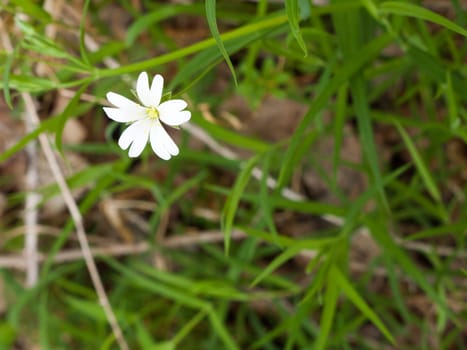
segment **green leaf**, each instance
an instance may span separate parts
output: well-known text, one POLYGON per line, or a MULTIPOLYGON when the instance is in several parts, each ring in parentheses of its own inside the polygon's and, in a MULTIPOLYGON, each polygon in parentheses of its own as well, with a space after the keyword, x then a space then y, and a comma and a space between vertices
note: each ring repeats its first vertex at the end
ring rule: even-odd
POLYGON ((106 323, 106 316, 102 308, 97 301, 92 301, 75 298, 76 297, 66 296, 65 301, 68 305, 72 311, 70 312, 76 312, 81 315, 89 318, 96 322, 102 323, 106 323))
POLYGON ((237 210, 240 199, 245 189, 251 178, 251 174, 253 170, 259 159, 259 155, 251 158, 245 165, 243 169, 239 175, 226 201, 222 212, 221 223, 222 229, 224 233, 225 239, 225 251, 228 255, 230 244, 230 239, 234 220, 237 210))
MULTIPOLYGON (((222 55, 217 47, 211 47, 202 51, 192 58, 181 67, 175 77, 173 78, 168 86, 169 89, 174 89, 178 84, 185 83, 185 90, 187 89, 205 74, 219 64, 222 60, 222 55)), ((225 42, 225 48, 228 54, 230 55, 236 52, 254 42, 266 36, 279 34, 286 31, 287 27, 284 25, 280 25, 274 30, 269 30, 259 29, 246 36, 241 36, 225 42)))
POLYGON ((10 108, 13 109, 10 92, 10 75, 13 62, 20 49, 21 45, 16 45, 13 51, 7 55, 7 58, 3 68, 3 89, 5 101, 10 108))
POLYGON ((59 58, 63 58, 69 61, 68 65, 73 64, 73 68, 84 72, 88 72, 90 67, 88 64, 84 63, 72 55, 68 53, 66 49, 58 45, 58 44, 42 34, 30 23, 22 20, 17 16, 15 19, 15 23, 21 30, 24 34, 24 40, 21 42, 23 47, 28 50, 40 53, 38 54, 59 58))
POLYGON ((207 175, 207 171, 201 169, 201 172, 195 176, 189 179, 184 182, 170 193, 170 194, 167 198, 165 203, 161 206, 160 210, 163 211, 165 210, 178 200, 187 192, 192 188, 200 186, 200 182, 205 179, 207 175))
POLYGON ((174 16, 181 13, 202 14, 202 4, 190 4, 190 6, 184 5, 186 4, 180 5, 171 4, 170 6, 159 7, 155 9, 151 12, 137 17, 134 22, 130 25, 126 31, 125 43, 127 47, 131 47, 140 34, 147 31, 150 27, 157 24, 163 20, 174 16))
POLYGON ((352 286, 352 285, 349 281, 336 266, 331 266, 329 272, 329 278, 335 281, 336 284, 340 289, 361 312, 378 328, 391 343, 395 344, 395 340, 389 331, 383 323, 378 316, 370 307, 352 286))
MULTIPOLYGON (((451 224, 444 225, 442 226, 432 227, 419 231, 404 238, 405 240, 409 240, 411 241, 416 240, 420 240, 429 238, 433 238, 439 236, 447 236, 451 234, 458 234, 460 238, 465 233, 465 229, 467 226, 467 218, 464 218, 458 222, 451 224)), ((462 249, 460 246, 457 248, 462 249)))
POLYGON ((278 256, 270 263, 268 265, 253 281, 250 286, 251 288, 255 286, 262 280, 271 274, 278 268, 286 262, 296 256, 302 249, 301 247, 293 247, 287 249, 278 256))
POLYGON ((461 124, 461 121, 459 117, 458 103, 456 94, 453 88, 452 76, 452 72, 447 72, 446 76, 445 93, 445 97, 448 110, 448 115, 449 117, 451 130, 457 130, 461 124))
POLYGON ((39 293, 44 289, 49 288, 51 283, 64 276, 71 273, 75 273, 77 269, 82 267, 82 262, 77 263, 72 263, 58 267, 47 275, 39 279, 38 283, 32 288, 25 290, 16 290, 16 294, 15 303, 11 305, 8 309, 7 319, 9 324, 16 328, 18 328, 22 321, 21 315, 23 310, 28 307, 30 303, 35 303, 39 293))
POLYGON ((280 193, 284 185, 289 182, 303 156, 309 152, 312 145, 316 140, 320 134, 319 129, 314 129, 304 135, 301 141, 297 146, 294 153, 290 155, 287 166, 283 166, 280 171, 278 180, 278 184, 276 188, 276 192, 280 193))
POLYGON ((125 279, 125 283, 131 283, 136 287, 168 299, 177 302, 186 307, 205 312, 208 316, 213 330, 223 341, 226 349, 237 350, 238 348, 225 327, 224 323, 220 321, 219 315, 216 310, 212 307, 210 303, 194 296, 191 292, 190 288, 175 288, 172 286, 160 282, 136 272, 132 269, 130 269, 112 259, 105 258, 108 264, 121 274, 125 279))
POLYGON ((383 185, 382 175, 379 169, 378 155, 373 135, 373 131, 368 103, 368 98, 364 81, 362 77, 357 77, 352 82, 350 88, 354 101, 357 118, 359 132, 363 150, 366 155, 374 180, 378 192, 386 207, 388 208, 388 204, 383 185))
POLYGON ((16 331, 10 324, 4 321, 0 321, 0 349, 10 349, 14 348, 14 343, 17 336, 16 331))
POLYGON ((9 84, 7 88, 17 90, 23 92, 31 92, 33 93, 38 92, 42 92, 55 89, 58 85, 50 79, 46 78, 35 77, 28 75, 13 75, 13 74, 9 76, 9 84))
POLYGON ((235 85, 238 85, 234 67, 227 52, 225 48, 221 37, 218 29, 216 15, 216 0, 205 0, 206 18, 207 16, 208 25, 210 29, 211 33, 215 40, 217 45, 229 68, 231 72, 234 79, 235 85))
POLYGON ((270 146, 262 140, 256 139, 252 137, 241 135, 240 133, 224 128, 223 127, 210 122, 196 114, 193 114, 193 121, 198 125, 208 132, 217 139, 232 145, 236 146, 256 152, 263 152, 268 150, 270 146))
POLYGON ((430 194, 437 202, 441 202, 441 195, 436 184, 423 160, 411 139, 402 126, 396 120, 394 123, 402 137, 405 144, 409 152, 422 179, 430 194))
POLYGON ((326 344, 328 343, 329 335, 337 306, 338 296, 339 296, 338 283, 333 278, 329 278, 327 284, 326 291, 324 297, 324 308, 321 316, 320 325, 320 329, 316 343, 314 349, 318 350, 322 350, 326 349, 326 344))
POLYGON ((378 10, 373 0, 361 0, 362 4, 373 18, 378 19, 378 10))
POLYGON ((50 312, 48 312, 48 301, 49 291, 44 289, 40 295, 35 306, 38 308, 38 312, 39 322, 38 320, 39 330, 40 346, 45 349, 49 349, 51 348, 49 332, 50 316, 50 312))
MULTIPOLYGON (((382 183, 382 176, 379 167, 378 157, 373 135, 373 131, 369 106, 366 82, 363 74, 355 74, 349 78, 349 89, 352 96, 362 148, 370 168, 373 180, 378 190, 378 192, 386 208, 388 208, 387 200, 382 183)), ((350 59, 363 48, 365 37, 373 34, 372 26, 367 13, 357 10, 353 10, 343 13, 338 13, 333 15, 333 21, 339 41, 340 46, 346 60, 350 59)))
POLYGON ((297 41, 298 44, 303 51, 305 56, 308 56, 306 45, 304 41, 300 30, 299 23, 299 17, 300 19, 299 11, 298 0, 285 0, 285 6, 289 24, 293 35, 297 41))
POLYGON ((441 309, 446 313, 450 314, 447 306, 445 302, 436 292, 427 279, 425 273, 413 263, 412 259, 399 247, 391 236, 386 230, 381 228, 378 224, 381 220, 377 218, 366 217, 365 223, 369 228, 372 234, 372 236, 378 243, 378 245, 384 249, 384 253, 397 263, 397 265, 411 277, 425 292, 437 305, 441 309))
POLYGON ((86 64, 89 65, 90 63, 85 42, 85 27, 86 21, 88 18, 87 14, 90 2, 90 0, 85 0, 83 5, 83 9, 81 12, 81 18, 79 30, 79 41, 80 51, 81 57, 86 64))
POLYGON ((250 236, 261 239, 267 242, 290 248, 296 247, 303 250, 322 250, 323 248, 336 243, 336 242, 339 239, 334 237, 328 238, 302 239, 298 240, 282 235, 278 234, 276 237, 267 232, 262 231, 251 227, 241 226, 238 228, 246 232, 250 236))
POLYGON ((143 320, 138 319, 135 323, 134 328, 136 328, 136 332, 135 330, 134 335, 135 336, 138 342, 139 348, 144 349, 149 349, 153 350, 155 345, 152 337, 150 332, 145 328, 147 327, 143 324, 143 320))
POLYGON ((161 342, 152 346, 151 349, 152 350, 175 350, 176 348, 176 344, 172 341, 164 341, 162 342, 161 342))
MULTIPOLYGON (((321 92, 315 96, 309 107, 308 111, 303 118, 296 130, 291 140, 287 151, 285 155, 281 169, 281 174, 287 171, 296 162, 295 157, 297 150, 303 142, 303 136, 311 122, 317 115, 327 104, 332 95, 354 74, 358 71, 368 62, 372 60, 379 55, 380 51, 385 47, 394 39, 389 35, 381 35, 365 46, 354 56, 348 58, 344 66, 338 70, 329 82, 321 92)), ((279 176, 278 187, 281 188, 286 185, 287 178, 284 176, 279 176)))
POLYGON ((348 88, 348 84, 344 84, 338 91, 336 101, 336 109, 334 127, 334 137, 333 162, 333 173, 332 182, 335 187, 337 183, 337 177, 338 169, 340 162, 340 158, 342 149, 342 145, 344 137, 345 121, 346 114, 347 110, 348 88))
POLYGON ((268 181, 271 163, 273 152, 266 152, 265 155, 263 164, 262 175, 260 181, 260 208, 263 217, 269 230, 273 236, 277 236, 277 230, 274 221, 274 209, 272 205, 272 201, 269 192, 268 181))
POLYGON ((51 16, 39 5, 35 1, 27 0, 10 0, 10 2, 18 7, 17 12, 19 13, 23 13, 29 16, 34 19, 42 22, 42 24, 49 24, 52 20, 51 16))
MULTIPOLYGON (((450 72, 446 64, 430 54, 414 45, 409 45, 407 52, 409 57, 414 67, 420 68, 425 73, 440 84, 444 84, 446 81, 446 77, 449 73, 451 76, 451 81, 454 91, 467 91, 467 84, 462 75, 454 71, 450 72)), ((462 93, 457 96, 465 102, 467 102, 467 94, 462 93)), ((417 124, 418 128, 422 125, 417 124)))
POLYGON ((382 14, 395 14, 404 16, 417 18, 433 22, 464 36, 467 36, 467 30, 459 26, 453 22, 440 15, 433 12, 425 8, 406 2, 387 1, 381 4, 378 11, 382 14))
MULTIPOLYGON (((93 182, 97 179, 101 177, 105 176, 111 172, 113 168, 111 164, 105 164, 105 163, 87 167, 80 171, 67 178, 67 181, 71 189, 80 187, 93 182)), ((46 186, 40 188, 40 192, 43 196, 45 201, 60 193, 60 190, 57 184, 54 182, 46 186)))
POLYGON ((189 322, 184 325, 182 329, 178 332, 172 340, 175 346, 179 343, 188 335, 190 331, 192 331, 195 326, 206 316, 206 312, 204 311, 205 310, 201 311, 192 318, 189 322))
MULTIPOLYGON (((210 38, 172 52, 143 61, 129 64, 116 68, 103 69, 95 72, 95 76, 94 79, 106 77, 117 76, 128 73, 146 70, 175 60, 199 52, 216 45, 216 41, 214 38, 210 38)), ((263 18, 260 20, 246 25, 221 35, 219 36, 223 41, 236 40, 244 36, 250 36, 259 31, 268 30, 272 31, 286 23, 287 17, 282 14, 273 14, 263 18)))

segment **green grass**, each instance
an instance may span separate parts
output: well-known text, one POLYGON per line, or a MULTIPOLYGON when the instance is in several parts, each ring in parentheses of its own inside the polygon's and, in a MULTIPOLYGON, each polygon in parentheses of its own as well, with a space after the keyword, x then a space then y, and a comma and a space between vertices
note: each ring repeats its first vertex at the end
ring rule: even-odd
MULTIPOLYGON (((29 0, 2 2, 3 43, 0 55, 3 97, 6 106, 0 117, 0 128, 4 128, 6 118, 18 124, 25 107, 20 93, 30 93, 36 100, 42 121, 35 131, 20 135, 0 151, 0 186, 7 205, 0 215, 0 300, 4 300, 0 322, 0 348, 87 349, 114 349, 118 346, 81 258, 54 264, 58 253, 79 248, 74 239, 75 224, 66 210, 53 216, 40 216, 40 224, 61 232, 40 235, 40 250, 45 256, 36 287, 24 288, 24 272, 2 266, 2 257, 21 256, 25 237, 8 233, 24 230, 22 212, 27 194, 11 170, 29 143, 46 133, 68 168, 70 151, 87 159, 86 168, 67 177, 69 188, 87 188, 76 198, 91 244, 101 248, 146 243, 146 251, 121 256, 105 253, 95 258, 113 309, 130 349, 460 349, 464 347, 466 315, 467 155, 467 50, 466 11, 457 0, 443 2, 450 10, 439 14, 419 1, 337 0, 318 6, 309 1, 195 1, 180 5, 150 1, 85 1, 83 7, 74 7, 82 20, 55 17, 42 8, 42 3, 29 0), (107 119, 102 110, 106 92, 113 91, 129 97, 139 72, 164 74, 167 96, 186 99, 192 114, 191 124, 205 133, 203 140, 191 129, 175 130, 181 154, 167 162, 158 159, 148 147, 140 158, 132 161, 115 143, 123 128, 107 119), (78 144, 66 144, 64 126, 73 118, 86 128, 87 138, 78 144), (125 229, 114 223, 103 207, 106 200, 116 204, 125 229), (74 93, 60 112, 51 112, 64 88, 74 93), (265 102, 279 100, 277 111, 264 116, 265 102), (217 232, 216 242, 196 240, 194 236, 217 232), (291 100, 303 107, 303 113, 294 120, 291 100), (95 51, 87 46, 87 34, 99 43, 95 51), (54 38, 46 37, 51 24, 59 30, 54 38), (128 231, 133 242, 125 241, 120 230, 128 231), (5 47, 5 36, 10 36, 13 49, 5 47), (118 67, 108 67, 109 58, 118 63, 118 67), (47 67, 42 75, 36 73, 40 65, 47 67), (224 156, 227 148, 236 156, 224 156)), ((44 196, 38 209, 43 214, 49 201, 61 195, 58 186, 48 183, 37 189, 44 196)))

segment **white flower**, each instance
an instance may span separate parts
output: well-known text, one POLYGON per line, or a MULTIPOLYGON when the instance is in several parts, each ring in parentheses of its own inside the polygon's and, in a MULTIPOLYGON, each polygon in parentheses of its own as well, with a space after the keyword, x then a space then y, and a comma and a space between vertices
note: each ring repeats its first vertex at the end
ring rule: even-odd
POLYGON ((129 149, 129 157, 137 157, 141 154, 149 140, 152 148, 156 155, 165 160, 167 160, 174 156, 178 155, 179 149, 162 125, 161 121, 170 126, 178 126, 188 121, 191 117, 190 111, 184 110, 187 106, 186 101, 179 99, 169 100, 161 103, 163 87, 163 78, 160 74, 155 76, 150 87, 147 72, 141 72, 137 80, 136 89, 137 96, 141 104, 136 103, 123 96, 110 91, 106 96, 108 100, 114 107, 103 107, 104 111, 109 118, 117 122, 130 124, 124 131, 119 139, 118 144, 123 150, 129 149))

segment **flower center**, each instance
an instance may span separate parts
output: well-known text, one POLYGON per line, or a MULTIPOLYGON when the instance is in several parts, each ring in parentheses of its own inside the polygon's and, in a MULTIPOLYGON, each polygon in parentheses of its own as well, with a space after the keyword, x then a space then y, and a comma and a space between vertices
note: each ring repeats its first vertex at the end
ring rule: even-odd
POLYGON ((146 114, 149 119, 153 119, 157 120, 159 117, 159 111, 154 107, 148 107, 146 110, 146 114))

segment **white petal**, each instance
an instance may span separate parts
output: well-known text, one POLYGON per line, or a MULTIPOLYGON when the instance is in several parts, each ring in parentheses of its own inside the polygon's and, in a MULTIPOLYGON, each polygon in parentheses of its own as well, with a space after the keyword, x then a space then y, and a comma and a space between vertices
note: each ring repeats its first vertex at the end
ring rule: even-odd
POLYGON ((149 83, 148 76, 146 72, 142 72, 138 77, 137 81, 136 88, 137 95, 142 104, 147 107, 152 106, 152 100, 150 91, 149 87, 149 83))
POLYGON ((136 109, 124 109, 107 107, 103 107, 104 111, 109 118, 115 121, 123 123, 133 122, 142 119, 146 117, 146 113, 143 107, 140 106, 136 109))
POLYGON ((159 112, 163 113, 164 112, 170 113, 175 112, 179 112, 186 108, 187 104, 184 100, 180 99, 175 99, 173 100, 169 100, 164 102, 158 106, 158 108, 159 112))
POLYGON ((137 121, 141 120, 146 118, 147 114, 146 108, 140 106, 139 105, 137 109, 127 110, 123 110, 124 112, 129 114, 130 116, 131 114, 130 121, 130 122, 137 121))
POLYGON ((103 108, 103 109, 106 115, 111 119, 118 122, 123 123, 129 122, 132 120, 130 115, 123 110, 118 108, 104 107, 103 108))
POLYGON ((139 156, 142 152, 148 140, 149 134, 149 127, 150 125, 148 120, 142 120, 136 122, 132 124, 126 129, 124 131, 120 137, 118 144, 124 151, 131 145, 129 152, 129 157, 135 157, 139 156))
POLYGON ((143 151, 146 146, 147 143, 149 138, 149 128, 144 129, 144 134, 142 134, 137 138, 134 141, 130 147, 129 153, 129 157, 134 158, 134 157, 138 157, 143 151))
POLYGON ((123 96, 113 92, 109 92, 106 96, 109 102, 115 106, 119 108, 126 109, 133 109, 138 108, 141 106, 140 105, 123 96))
POLYGON ((177 146, 159 122, 157 121, 152 127, 150 133, 150 140, 151 146, 154 152, 162 159, 167 160, 171 158, 171 155, 178 155, 179 151, 177 146))
POLYGON ((121 149, 126 150, 138 135, 138 130, 139 129, 135 128, 136 123, 134 123, 124 130, 119 139, 118 144, 121 149))
POLYGON ((189 111, 180 111, 182 112, 177 112, 168 114, 160 112, 160 119, 166 124, 172 126, 178 126, 190 120, 191 116, 191 112, 189 111))
POLYGON ((159 105, 162 95, 163 89, 163 85, 164 81, 162 76, 158 74, 159 75, 155 75, 153 80, 152 83, 150 92, 152 97, 152 106, 156 107, 159 105))

